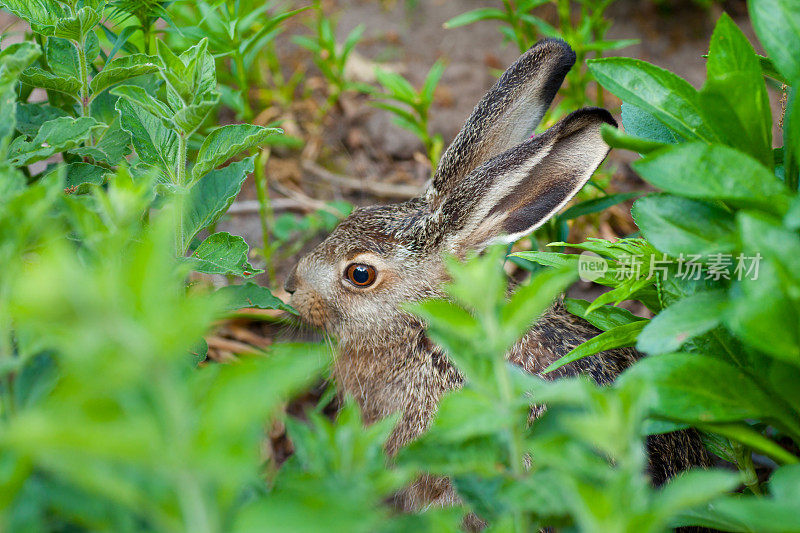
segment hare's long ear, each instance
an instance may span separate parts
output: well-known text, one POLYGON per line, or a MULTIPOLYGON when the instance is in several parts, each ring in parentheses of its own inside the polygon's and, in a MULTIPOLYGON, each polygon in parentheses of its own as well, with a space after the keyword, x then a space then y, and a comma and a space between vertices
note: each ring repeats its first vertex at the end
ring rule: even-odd
POLYGON ((435 206, 454 188, 457 183, 479 165, 529 138, 545 113, 575 60, 575 54, 565 42, 557 39, 546 39, 539 42, 526 52, 509 68, 476 106, 460 132, 443 155, 427 195, 428 204, 435 206))
POLYGON ((607 155, 609 148, 602 139, 600 131, 602 123, 617 124, 607 110, 596 108, 587 108, 572 113, 545 132, 498 155, 476 168, 456 185, 433 214, 443 239, 441 243, 445 250, 459 254, 470 249, 480 249, 493 242, 511 242, 528 233, 546 221, 579 191, 607 155))

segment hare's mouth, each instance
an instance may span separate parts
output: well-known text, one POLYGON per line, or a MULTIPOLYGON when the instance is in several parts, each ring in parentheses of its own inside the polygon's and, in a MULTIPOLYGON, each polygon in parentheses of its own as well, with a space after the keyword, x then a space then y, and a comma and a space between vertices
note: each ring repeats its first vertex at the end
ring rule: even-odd
POLYGON ((319 328, 326 328, 330 323, 330 317, 331 313, 322 298, 315 293, 311 293, 304 291, 296 291, 291 298, 290 303, 299 313, 301 320, 312 326, 319 328))

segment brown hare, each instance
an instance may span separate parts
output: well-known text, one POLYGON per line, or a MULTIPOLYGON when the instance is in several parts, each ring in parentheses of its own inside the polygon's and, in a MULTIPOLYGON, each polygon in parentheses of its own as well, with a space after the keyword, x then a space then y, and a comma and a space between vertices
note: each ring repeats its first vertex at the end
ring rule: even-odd
MULTIPOLYGON (((390 455, 425 431, 443 394, 462 385, 462 377, 444 352, 427 339, 422 322, 403 310, 403 303, 444 296, 442 285, 447 279, 443 258, 447 253, 463 257, 492 243, 515 241, 544 223, 579 191, 610 151, 599 134, 602 123, 617 125, 608 111, 597 108, 581 109, 567 116, 542 134, 532 135, 576 58, 572 49, 561 40, 549 39, 537 43, 514 63, 480 101, 444 155, 424 196, 399 204, 359 208, 339 224, 325 241, 300 260, 285 283, 292 304, 307 322, 338 338, 338 353, 334 363, 334 377, 340 390, 352 395, 360 405, 367 424, 399 411, 403 414, 385 446, 390 455)), ((591 324, 566 312, 557 301, 508 353, 508 360, 535 374, 579 344, 599 333, 591 324)), ((649 439, 652 481, 659 484, 677 471, 709 460, 695 433, 681 432, 649 439)), ((585 372, 601 385, 610 382, 640 355, 631 348, 604 352, 567 365, 545 376, 547 380, 585 372)), ((458 500, 447 480, 430 477, 421 480, 398 497, 399 505, 408 511, 430 503, 447 504, 458 500)))

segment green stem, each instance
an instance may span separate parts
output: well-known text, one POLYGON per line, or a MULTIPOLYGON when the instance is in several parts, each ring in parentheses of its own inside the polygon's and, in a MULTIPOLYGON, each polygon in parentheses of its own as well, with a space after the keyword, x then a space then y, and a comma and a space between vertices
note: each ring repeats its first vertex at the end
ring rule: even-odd
POLYGON ((276 279, 276 273, 272 258, 272 250, 270 244, 270 229, 273 219, 273 212, 269 195, 266 171, 266 165, 270 155, 270 150, 266 148, 261 151, 258 158, 255 170, 255 181, 257 197, 259 204, 259 214, 262 233, 262 255, 266 263, 268 278, 268 285, 271 285, 276 279))
POLYGON ((732 442, 732 448, 736 461, 738 469, 743 473, 744 477, 743 482, 754 495, 762 496, 762 493, 754 466, 750 449, 736 442, 732 442))
MULTIPOLYGON (((78 54, 80 75, 81 89, 80 99, 81 107, 81 115, 85 117, 90 115, 89 89, 88 70, 88 63, 85 48, 85 37, 83 37, 81 41, 72 43, 76 46, 78 54)), ((92 145, 92 140, 90 137, 88 144, 92 145)))
POLYGON ((176 182, 179 190, 177 194, 176 209, 176 221, 175 230, 176 254, 181 257, 185 254, 187 243, 183 243, 183 220, 184 198, 186 183, 186 174, 187 152, 188 136, 184 134, 179 135, 176 174, 176 182))

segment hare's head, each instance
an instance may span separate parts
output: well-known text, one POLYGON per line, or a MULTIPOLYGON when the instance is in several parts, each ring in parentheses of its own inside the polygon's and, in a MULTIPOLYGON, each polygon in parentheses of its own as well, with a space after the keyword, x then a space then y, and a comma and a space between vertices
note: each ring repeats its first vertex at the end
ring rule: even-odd
POLYGON ((563 40, 542 40, 518 59, 483 98, 443 156, 425 196, 400 204, 355 209, 318 247, 301 259, 286 282, 293 304, 305 320, 351 342, 388 335, 409 320, 402 303, 441 295, 440 288, 446 277, 443 256, 448 253, 462 256, 492 243, 511 242, 539 227, 581 189, 610 150, 600 137, 600 126, 604 123, 616 124, 610 114, 601 108, 583 109, 572 113, 540 135, 532 135, 576 58, 573 52, 563 40))

